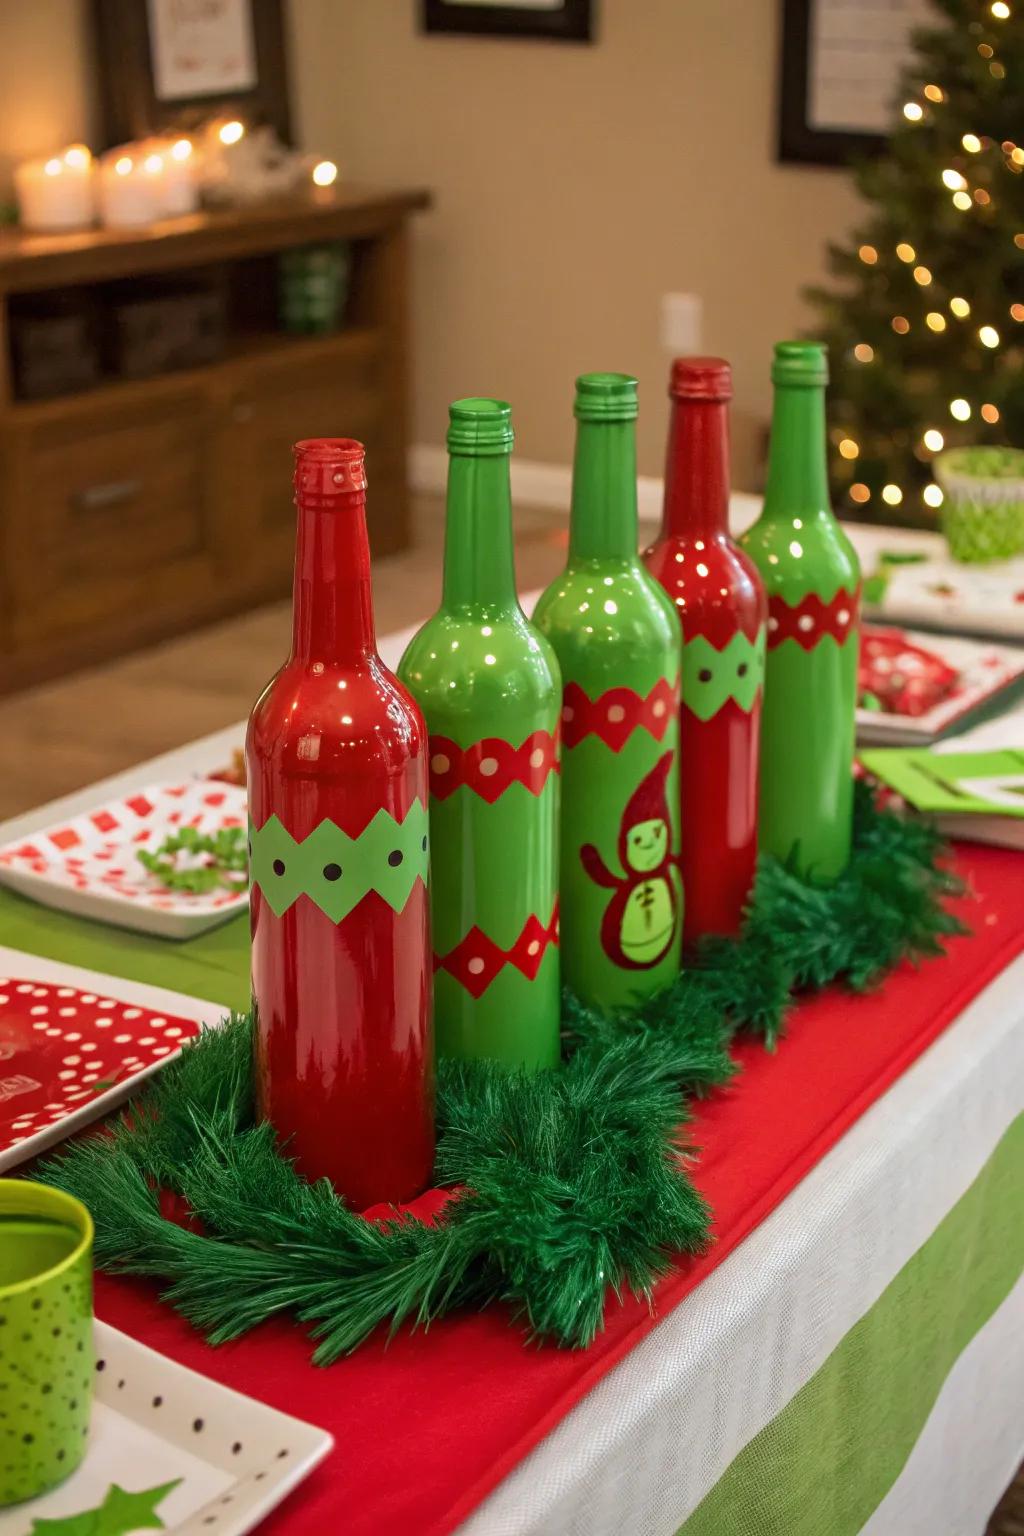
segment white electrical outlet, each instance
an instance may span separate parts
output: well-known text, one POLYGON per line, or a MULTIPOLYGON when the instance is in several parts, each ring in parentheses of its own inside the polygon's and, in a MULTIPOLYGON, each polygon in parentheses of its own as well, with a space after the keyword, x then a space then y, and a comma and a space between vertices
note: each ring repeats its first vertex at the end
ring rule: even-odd
POLYGON ((662 296, 661 313, 661 344, 669 352, 674 355, 699 353, 701 349, 702 301, 699 295, 687 293, 667 293, 662 296))

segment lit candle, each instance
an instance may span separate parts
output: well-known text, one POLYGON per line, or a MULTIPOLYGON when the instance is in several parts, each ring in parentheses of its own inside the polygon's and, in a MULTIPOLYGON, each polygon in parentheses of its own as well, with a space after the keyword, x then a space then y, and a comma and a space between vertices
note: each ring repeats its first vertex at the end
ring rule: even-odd
POLYGON ((145 146, 128 145, 112 151, 101 159, 99 174, 99 198, 102 223, 108 227, 130 227, 149 223, 161 217, 163 212, 164 176, 164 162, 159 154, 145 152, 145 146))
POLYGON ((94 177, 93 159, 87 146, 77 144, 68 147, 63 153, 45 160, 26 162, 16 167, 14 175, 21 225, 30 231, 47 232, 84 228, 92 224, 95 216, 94 177))
POLYGON ((180 216, 194 212, 198 205, 198 187, 195 169, 196 158, 191 141, 185 137, 170 143, 164 152, 163 209, 165 216, 180 216))

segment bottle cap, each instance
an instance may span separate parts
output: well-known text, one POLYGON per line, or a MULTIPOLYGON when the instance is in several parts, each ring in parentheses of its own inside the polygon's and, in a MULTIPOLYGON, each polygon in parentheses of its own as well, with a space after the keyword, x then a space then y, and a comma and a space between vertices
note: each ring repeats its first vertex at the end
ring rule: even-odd
POLYGON ((733 396, 731 365, 721 357, 678 357, 672 363, 669 387, 669 398, 722 402, 730 401, 733 396))
POLYGON ((820 386, 826 385, 829 379, 827 348, 823 343, 806 341, 786 341, 775 344, 771 376, 773 383, 791 385, 820 386))
POLYGON ((515 436, 511 424, 511 407, 507 402, 495 399, 472 397, 453 402, 449 409, 450 423, 447 435, 447 446, 450 453, 471 457, 505 455, 511 452, 515 436))
POLYGON ((345 438, 304 439, 294 445, 295 463, 293 481, 296 503, 307 507, 324 509, 336 506, 340 498, 366 489, 365 448, 361 442, 345 438))
POLYGON ((637 379, 625 373, 594 372, 581 375, 575 381, 574 414, 577 420, 593 422, 626 422, 635 420, 638 414, 637 379))

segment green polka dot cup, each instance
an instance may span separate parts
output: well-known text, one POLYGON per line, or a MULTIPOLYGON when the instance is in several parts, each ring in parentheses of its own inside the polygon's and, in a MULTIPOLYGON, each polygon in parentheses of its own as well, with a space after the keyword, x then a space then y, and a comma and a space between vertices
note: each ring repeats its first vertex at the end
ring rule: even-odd
POLYGON ((949 450, 937 456, 933 470, 943 490, 941 524, 952 557, 962 563, 981 563, 1010 558, 1024 552, 1024 451, 1010 448, 977 446, 949 450))
POLYGON ((94 1366, 92 1335, 92 1219, 84 1206, 67 1194, 26 1180, 0 1180, 0 1506, 36 1497, 71 1474, 83 1458, 88 1438, 94 1366))

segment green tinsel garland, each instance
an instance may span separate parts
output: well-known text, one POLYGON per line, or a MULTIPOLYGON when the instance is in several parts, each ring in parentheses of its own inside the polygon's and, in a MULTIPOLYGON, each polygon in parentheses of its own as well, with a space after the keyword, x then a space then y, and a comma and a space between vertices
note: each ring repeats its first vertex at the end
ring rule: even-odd
POLYGON ((457 1307, 505 1301, 533 1334, 584 1347, 600 1329, 608 1289, 645 1295, 678 1254, 699 1252, 708 1242, 709 1210, 685 1173, 687 1096, 704 1094, 734 1072, 727 1048, 735 1029, 749 1029, 776 1044, 792 994, 840 979, 861 991, 901 958, 937 954, 944 937, 963 930, 940 902, 957 884, 939 865, 939 845, 928 828, 880 810, 867 788, 858 785, 854 855, 846 874, 829 887, 814 886, 772 860, 762 860, 750 913, 740 939, 705 944, 698 964, 640 1011, 610 1017, 565 999, 565 1060, 558 1070, 530 1075, 489 1063, 439 1062, 437 1185, 459 1187, 433 1226, 407 1217, 371 1223, 344 1207, 326 1182, 305 1183, 279 1151, 269 1126, 254 1121, 251 1087, 251 1018, 240 1015, 185 1050, 105 1133, 74 1144, 45 1166, 41 1177, 86 1201, 96 1221, 96 1262, 107 1270, 149 1275, 170 1283, 163 1296, 215 1343, 236 1337, 272 1315, 288 1311, 310 1326, 323 1365, 356 1347, 379 1323, 424 1325, 457 1307), (183 1196, 196 1221, 182 1226, 160 1214, 159 1190, 183 1196))

